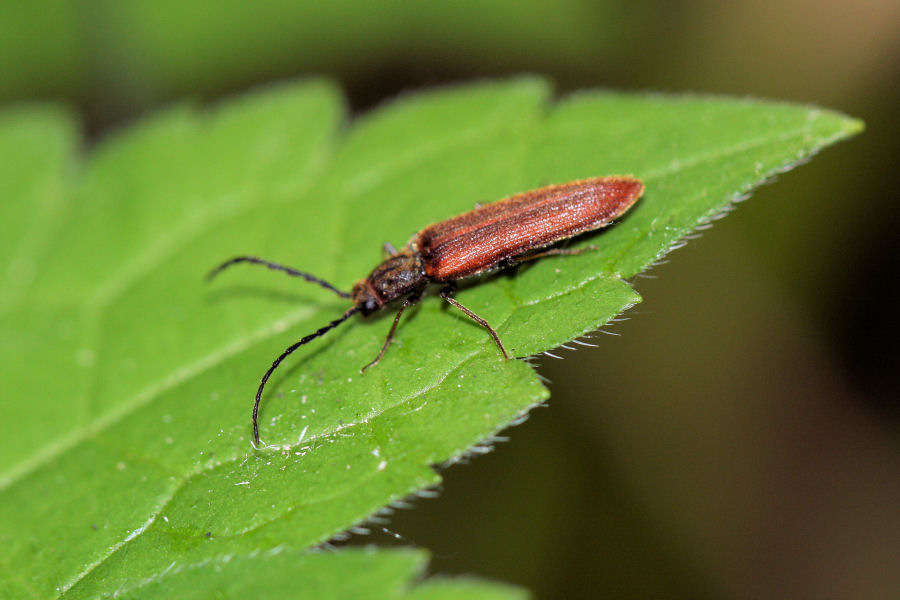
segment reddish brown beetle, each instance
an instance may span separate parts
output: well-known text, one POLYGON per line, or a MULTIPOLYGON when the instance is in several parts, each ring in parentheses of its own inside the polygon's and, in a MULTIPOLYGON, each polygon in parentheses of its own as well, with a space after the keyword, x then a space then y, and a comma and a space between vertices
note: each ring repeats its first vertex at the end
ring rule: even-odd
POLYGON ((358 312, 367 315, 379 310, 392 301, 403 299, 380 352, 362 371, 377 364, 385 354, 405 309, 419 301, 429 283, 445 283, 440 296, 486 329, 505 358, 510 358, 497 333, 486 321, 452 298, 457 280, 549 255, 570 255, 597 248, 540 250, 559 241, 603 227, 629 209, 644 191, 642 182, 632 177, 601 177, 549 186, 518 194, 422 229, 399 251, 386 242, 385 249, 389 256, 364 279, 357 282, 349 293, 340 290, 326 281, 295 269, 250 256, 239 256, 226 261, 209 274, 210 279, 229 266, 243 262, 264 265, 319 285, 353 302, 353 306, 340 317, 287 348, 273 363, 263 376, 256 394, 252 415, 254 442, 259 445, 258 410, 264 388, 271 375, 283 360, 301 346, 331 330, 358 312))

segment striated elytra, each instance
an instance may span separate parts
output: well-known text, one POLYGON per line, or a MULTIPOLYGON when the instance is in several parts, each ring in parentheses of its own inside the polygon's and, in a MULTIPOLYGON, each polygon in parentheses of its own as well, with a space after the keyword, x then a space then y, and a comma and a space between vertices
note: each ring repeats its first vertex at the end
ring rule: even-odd
POLYGON ((444 283, 440 296, 486 329, 505 358, 510 358, 497 333, 486 321, 452 298, 456 281, 492 270, 551 255, 569 255, 597 249, 593 246, 581 249, 546 248, 559 241, 604 227, 629 209, 643 193, 644 187, 640 180, 625 175, 579 180, 523 192, 426 227, 415 234, 400 251, 385 243, 388 257, 365 278, 356 283, 348 293, 317 277, 286 266, 250 256, 238 256, 223 263, 209 274, 209 279, 232 265, 243 262, 262 265, 317 284, 344 298, 351 299, 353 306, 340 317, 301 339, 279 355, 262 377, 256 395, 252 413, 253 438, 256 445, 260 444, 258 428, 258 409, 266 383, 279 364, 299 347, 328 332, 358 312, 367 315, 377 311, 393 301, 403 299, 379 354, 362 371, 377 364, 385 354, 404 310, 420 300, 425 289, 430 283, 444 283))

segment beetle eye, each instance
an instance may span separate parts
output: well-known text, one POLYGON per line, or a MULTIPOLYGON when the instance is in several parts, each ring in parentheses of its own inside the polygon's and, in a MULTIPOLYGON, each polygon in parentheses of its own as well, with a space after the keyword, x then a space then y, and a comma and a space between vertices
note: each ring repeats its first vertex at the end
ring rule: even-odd
POLYGON ((376 302, 374 298, 371 298, 365 301, 365 310, 368 312, 374 312, 378 308, 376 302))

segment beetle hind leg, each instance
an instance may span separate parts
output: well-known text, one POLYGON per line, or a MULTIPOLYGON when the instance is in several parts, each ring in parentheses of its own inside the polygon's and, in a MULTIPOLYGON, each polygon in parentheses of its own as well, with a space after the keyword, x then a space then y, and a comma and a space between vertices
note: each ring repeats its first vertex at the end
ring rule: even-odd
POLYGON ((508 260, 510 265, 516 265, 525 262, 549 256, 576 255, 592 251, 597 251, 599 247, 592 245, 581 248, 569 249, 571 248, 555 248, 531 254, 526 254, 514 257, 508 260))

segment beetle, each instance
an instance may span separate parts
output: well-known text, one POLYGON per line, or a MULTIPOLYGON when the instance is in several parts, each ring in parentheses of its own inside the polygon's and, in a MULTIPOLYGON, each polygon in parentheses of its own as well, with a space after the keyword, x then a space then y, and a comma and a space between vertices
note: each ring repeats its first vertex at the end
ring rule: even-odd
POLYGON ((300 347, 325 334, 357 313, 367 316, 395 301, 403 299, 379 353, 361 372, 378 364, 388 348, 405 309, 419 302, 428 284, 442 283, 441 297, 480 325, 489 333, 505 360, 509 355, 496 331, 484 320, 452 297, 458 280, 535 259, 553 255, 572 255, 597 248, 593 246, 580 249, 546 248, 559 241, 604 227, 629 209, 644 192, 641 180, 627 176, 614 176, 584 179, 523 192, 426 227, 414 235, 400 251, 386 242, 384 246, 387 257, 366 278, 358 281, 348 293, 322 279, 290 267, 251 256, 237 256, 224 262, 209 273, 211 279, 230 266, 240 263, 261 265, 316 284, 352 302, 352 306, 339 317, 285 349, 275 360, 263 376, 256 393, 252 416, 254 443, 259 446, 258 410, 266 383, 282 361, 300 347))

